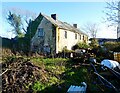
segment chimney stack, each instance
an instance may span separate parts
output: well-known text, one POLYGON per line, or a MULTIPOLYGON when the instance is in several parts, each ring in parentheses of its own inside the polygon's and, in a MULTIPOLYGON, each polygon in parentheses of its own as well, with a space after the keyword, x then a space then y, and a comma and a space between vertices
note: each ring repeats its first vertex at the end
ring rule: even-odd
POLYGON ((55 21, 57 19, 57 15, 55 14, 51 14, 51 16, 55 21))
POLYGON ((77 28, 77 24, 73 24, 73 27, 77 28))

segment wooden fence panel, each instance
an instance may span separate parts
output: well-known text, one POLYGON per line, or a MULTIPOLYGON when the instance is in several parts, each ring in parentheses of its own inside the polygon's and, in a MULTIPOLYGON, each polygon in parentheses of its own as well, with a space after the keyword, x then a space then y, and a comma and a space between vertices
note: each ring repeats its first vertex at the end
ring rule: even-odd
POLYGON ((120 52, 114 52, 114 60, 118 61, 119 63, 120 61, 120 52))

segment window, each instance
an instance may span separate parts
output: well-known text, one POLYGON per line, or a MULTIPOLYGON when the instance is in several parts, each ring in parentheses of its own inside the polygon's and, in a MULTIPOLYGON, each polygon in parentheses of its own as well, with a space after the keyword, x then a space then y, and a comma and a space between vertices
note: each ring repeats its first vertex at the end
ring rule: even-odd
POLYGON ((81 34, 80 36, 80 41, 81 39, 81 34))
POLYGON ((77 39, 77 33, 75 33, 75 39, 77 39))
POLYGON ((56 37, 56 28, 53 24, 52 27, 52 37, 56 37))
POLYGON ((44 35, 44 33, 43 28, 38 28, 38 37, 43 37, 44 35))
POLYGON ((67 46, 64 47, 67 49, 67 46))
POLYGON ((83 41, 84 39, 84 34, 83 36, 83 41))
POLYGON ((33 48, 35 52, 38 48, 38 46, 34 45, 33 48))
POLYGON ((87 36, 87 40, 88 42, 88 38, 87 36))
POLYGON ((65 38, 67 38, 67 31, 65 31, 65 38))

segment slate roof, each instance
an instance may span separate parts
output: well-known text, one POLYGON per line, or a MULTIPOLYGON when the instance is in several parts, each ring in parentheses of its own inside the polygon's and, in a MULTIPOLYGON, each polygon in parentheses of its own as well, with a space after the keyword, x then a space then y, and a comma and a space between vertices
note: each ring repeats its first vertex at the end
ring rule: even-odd
POLYGON ((44 14, 40 13, 40 14, 48 20, 54 25, 57 27, 67 30, 68 30, 81 34, 83 34, 89 36, 87 34, 76 28, 66 22, 63 22, 56 19, 57 20, 55 20, 49 16, 48 16, 44 14))

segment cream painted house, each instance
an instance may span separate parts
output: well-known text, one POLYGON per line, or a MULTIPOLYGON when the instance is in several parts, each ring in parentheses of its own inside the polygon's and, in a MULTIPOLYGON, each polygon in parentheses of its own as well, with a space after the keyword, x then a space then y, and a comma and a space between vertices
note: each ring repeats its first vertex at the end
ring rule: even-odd
POLYGON ((35 34, 31 41, 31 50, 34 51, 38 51, 40 53, 58 53, 62 51, 64 47, 65 48, 68 48, 66 49, 71 50, 74 45, 79 42, 84 42, 88 43, 88 35, 87 35, 79 30, 77 27, 77 24, 74 24, 73 26, 65 22, 62 22, 57 19, 56 14, 52 14, 51 17, 48 16, 40 13, 40 14, 43 18, 39 25, 35 34))

